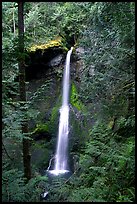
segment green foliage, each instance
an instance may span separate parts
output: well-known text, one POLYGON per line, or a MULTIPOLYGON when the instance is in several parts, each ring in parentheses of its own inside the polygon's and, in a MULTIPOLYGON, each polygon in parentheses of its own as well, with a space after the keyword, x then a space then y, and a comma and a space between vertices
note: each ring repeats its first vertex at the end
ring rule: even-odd
POLYGON ((14 170, 3 171, 2 184, 2 201, 5 202, 39 202, 40 200, 40 194, 45 190, 40 188, 40 183, 43 182, 47 182, 47 177, 38 176, 34 178, 31 179, 28 184, 25 185, 24 183, 23 174, 22 172, 17 170, 18 169, 12 169, 14 170))
MULTIPOLYGON (((115 133, 111 130, 104 124, 99 122, 99 123, 95 125, 90 132, 90 138, 81 152, 80 159, 79 168, 68 180, 63 182, 57 189, 55 186, 51 186, 51 192, 54 192, 52 199, 57 202, 63 201, 72 202, 120 202, 135 202, 135 185, 134 181, 135 165, 135 158, 134 160, 135 152, 135 141, 134 137, 130 135, 130 137, 121 142, 117 142, 115 139, 115 133)), ((132 118, 132 124, 134 119, 132 118)))
POLYGON ((58 130, 59 115, 59 110, 61 107, 61 94, 58 98, 57 102, 56 103, 52 109, 51 112, 51 116, 50 116, 48 124, 50 129, 52 132, 52 133, 56 135, 56 134, 58 130))
POLYGON ((72 41, 75 43, 76 43, 78 37, 81 32, 81 28, 82 29, 84 25, 83 23, 85 19, 86 15, 86 10, 84 6, 84 5, 78 3, 72 2, 73 3, 67 2, 63 3, 65 4, 59 4, 57 6, 56 4, 57 8, 54 12, 54 16, 53 14, 51 21, 54 25, 55 24, 59 23, 59 25, 60 30, 59 31, 60 33, 64 38, 68 44, 70 47, 69 42, 71 45, 72 41), (63 25, 62 23, 63 21, 63 25))
POLYGON ((115 138, 120 141, 120 140, 124 140, 126 138, 131 138, 135 136, 135 116, 133 116, 135 115, 131 116, 127 118, 122 117, 120 118, 116 121, 115 130, 115 138))
POLYGON ((59 111, 59 107, 60 109, 59 103, 57 106, 53 107, 51 115, 51 123, 55 122, 55 121, 57 118, 59 111))
MULTIPOLYGON (((84 26, 83 22, 86 21, 87 16, 86 15, 87 9, 91 7, 92 3, 88 4, 83 4, 79 2, 53 2, 55 3, 47 2, 25 2, 24 7, 25 32, 25 36, 26 40, 25 43, 25 47, 27 47, 32 44, 39 44, 39 43, 43 44, 54 38, 56 36, 62 35, 65 41, 67 40, 69 45, 70 42, 71 44, 71 40, 76 41, 78 37, 78 35, 82 33, 82 29, 84 26), (72 38, 74 37, 75 39, 72 38)), ((7 36, 11 35, 12 37, 16 37, 17 33, 17 6, 16 8, 17 3, 13 2, 14 3, 8 2, 3 2, 3 21, 7 23, 3 23, 3 27, 6 32, 7 36), (14 33, 14 29, 13 18, 15 22, 15 29, 16 35, 14 33), (13 9, 14 11, 14 17, 13 14, 13 9)))
POLYGON ((37 133, 48 132, 49 132, 49 128, 47 124, 37 124, 35 130, 34 129, 33 134, 37 133))
POLYGON ((2 187, 2 198, 3 202, 13 202, 11 201, 21 202, 22 198, 24 201, 23 196, 24 198, 24 183, 22 177, 22 172, 17 171, 16 169, 13 169, 5 172, 3 172, 2 185, 3 189, 2 187))
MULTIPOLYGON (((60 104, 61 98, 61 96, 59 96, 58 100, 55 106, 51 109, 51 113, 49 118, 47 122, 45 123, 40 123, 36 124, 36 128, 32 131, 32 134, 39 133, 50 132, 48 133, 56 134, 57 130, 58 121, 59 115, 59 109, 61 106, 61 102, 60 104)), ((40 97, 42 93, 43 92, 39 91, 40 94, 39 99, 40 97)), ((36 94, 38 93, 37 91, 36 94)))
POLYGON ((134 67, 135 63, 134 58, 135 49, 134 44, 134 29, 135 31, 134 22, 135 22, 134 15, 134 5, 128 2, 107 3, 103 2, 96 2, 91 8, 89 18, 86 25, 86 28, 83 33, 83 36, 80 40, 80 45, 84 47, 85 51, 82 57, 84 61, 84 66, 81 78, 82 81, 81 86, 81 94, 86 103, 94 102, 96 111, 99 117, 105 120, 114 116, 119 117, 126 114, 128 110, 128 91, 123 89, 125 82, 129 81, 134 82, 134 67))
POLYGON ((72 202, 111 202, 116 201, 118 202, 122 201, 129 202, 133 202, 135 194, 134 191, 134 184, 133 180, 134 170, 134 154, 133 152, 135 140, 126 140, 124 144, 118 144, 115 140, 113 136, 113 132, 109 129, 107 129, 105 125, 98 124, 92 129, 91 133, 91 139, 87 142, 83 152, 80 157, 80 170, 79 174, 73 175, 69 178, 67 182, 65 182, 59 187, 57 189, 52 186, 54 194, 53 199, 57 202, 63 201, 72 202), (130 175, 126 172, 132 172, 130 175))
MULTIPOLYGON (((78 168, 68 180, 62 179, 58 179, 50 184, 48 182, 47 177, 36 176, 31 179, 28 184, 24 184, 21 156, 22 156, 21 143, 23 138, 30 136, 22 134, 21 129, 21 124, 27 119, 33 119, 37 125, 35 132, 51 131, 56 134, 58 127, 58 123, 59 109, 61 105, 61 95, 57 101, 51 101, 51 96, 57 98, 53 86, 53 78, 45 80, 32 95, 27 91, 28 102, 21 106, 18 97, 19 88, 18 83, 14 81, 18 73, 18 67, 17 60, 20 56, 18 55, 17 20, 17 3, 13 2, 3 2, 2 5, 2 51, 3 59, 2 63, 3 69, 3 88, 2 92, 3 118, 2 122, 3 128, 3 142, 5 149, 3 148, 2 198, 3 202, 40 202, 39 194, 44 190, 40 186, 43 181, 49 192, 48 202, 54 201, 59 202, 135 202, 135 120, 134 113, 130 111, 129 106, 134 110, 134 102, 131 106, 131 93, 134 93, 135 57, 135 50, 134 46, 135 40, 135 2, 35 2, 25 2, 24 6, 25 30, 25 49, 34 44, 45 44, 58 36, 62 36, 64 40, 63 45, 69 47, 73 42, 84 49, 81 59, 84 63, 80 70, 80 77, 79 88, 72 82, 70 99, 71 105, 71 111, 70 140, 74 154, 80 155, 79 159, 78 168), (42 111, 49 114, 46 122, 41 122, 42 111), (45 101, 45 106, 41 107, 41 100, 45 101), (35 104, 39 103, 39 107, 35 104)), ((36 161, 33 167, 34 171, 42 166, 47 165, 48 155, 51 146, 48 144, 31 147, 45 148, 44 154, 45 156, 36 161)), ((62 71, 56 71, 60 76, 62 71)), ((132 94, 132 100, 134 100, 134 94, 132 94)))
POLYGON ((78 109, 80 111, 84 111, 85 107, 79 99, 77 90, 75 84, 73 83, 71 87, 71 91, 70 100, 71 105, 78 109))
MULTIPOLYGON (((89 185, 93 188, 95 188, 95 191, 100 195, 98 188, 100 189, 101 183, 103 178, 102 188, 102 194, 101 198, 107 201, 113 201, 117 198, 117 192, 121 192, 123 194, 124 190, 126 189, 125 197, 127 198, 127 202, 131 200, 134 201, 134 184, 133 180, 134 170, 134 143, 135 143, 134 139, 127 140, 123 143, 117 143, 115 140, 112 132, 104 126, 100 125, 96 125, 91 132, 91 140, 87 144, 85 149, 85 153, 81 158, 81 167, 83 172, 81 175, 81 182, 84 182, 85 186, 89 185), (132 197, 130 192, 127 196, 128 189, 132 189, 132 197), (130 176, 127 172, 131 172, 130 176), (98 182, 98 186, 94 185, 98 182)), ((96 197, 95 200, 96 202, 96 197)))

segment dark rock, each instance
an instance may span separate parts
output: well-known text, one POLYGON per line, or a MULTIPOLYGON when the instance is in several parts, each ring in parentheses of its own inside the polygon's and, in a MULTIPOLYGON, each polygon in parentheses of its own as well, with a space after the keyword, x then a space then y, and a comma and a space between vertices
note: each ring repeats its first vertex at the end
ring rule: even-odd
POLYGON ((58 55, 51 60, 48 64, 48 66, 54 67, 55 66, 59 66, 62 62, 63 58, 63 54, 60 54, 58 55))
POLYGON ((33 135, 33 139, 36 141, 45 139, 44 140, 50 141, 52 137, 49 133, 45 132, 41 132, 43 133, 39 133, 35 135, 33 135))
POLYGON ((40 194, 40 200, 43 201, 41 200, 46 200, 49 193, 50 192, 46 191, 40 194))
POLYGON ((53 47, 43 50, 37 50, 34 52, 32 52, 28 53, 25 62, 26 66, 25 70, 26 74, 26 81, 30 81, 34 79, 39 79, 43 77, 46 77, 46 75, 49 71, 51 67, 57 66, 61 63, 64 63, 65 58, 64 53, 64 51, 59 47, 53 47))
POLYGON ((83 47, 80 47, 76 48, 76 54, 79 55, 84 54, 84 52, 85 52, 83 47))

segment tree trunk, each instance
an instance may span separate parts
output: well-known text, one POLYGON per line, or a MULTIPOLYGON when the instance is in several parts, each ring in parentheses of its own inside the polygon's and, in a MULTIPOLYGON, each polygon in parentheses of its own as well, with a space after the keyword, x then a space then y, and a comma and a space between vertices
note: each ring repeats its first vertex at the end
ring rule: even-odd
POLYGON ((14 6, 13 8, 13 26, 14 38, 16 36, 16 32, 15 19, 14 10, 14 6))
POLYGON ((134 97, 133 88, 131 88, 130 90, 129 88, 128 97, 128 114, 127 115, 128 117, 134 114, 135 112, 135 108, 134 110, 135 105, 135 101, 134 97))
MULTIPOLYGON (((18 61, 19 69, 19 83, 20 99, 22 106, 23 106, 26 101, 26 91, 25 80, 25 76, 24 55, 24 26, 23 9, 23 2, 18 2, 18 19, 19 43, 19 57, 18 61)), ((30 158, 31 160, 30 153, 30 140, 23 138, 23 158, 24 172, 24 176, 27 180, 25 181, 28 182, 31 177, 31 169, 30 158)), ((22 124, 22 133, 28 133, 28 121, 23 119, 22 124)), ((24 111, 25 113, 25 110, 24 111)))

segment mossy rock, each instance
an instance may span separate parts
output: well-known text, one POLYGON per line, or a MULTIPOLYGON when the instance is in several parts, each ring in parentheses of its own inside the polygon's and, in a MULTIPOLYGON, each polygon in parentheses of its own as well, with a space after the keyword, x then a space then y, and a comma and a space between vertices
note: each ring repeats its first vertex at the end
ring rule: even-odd
POLYGON ((49 132, 49 129, 47 124, 37 124, 35 130, 34 129, 33 134, 47 132, 49 132))
POLYGON ((73 83, 72 82, 71 91, 70 102, 72 106, 75 106, 73 107, 77 108, 77 110, 85 112, 86 110, 85 106, 79 99, 77 89, 75 84, 73 83))
POLYGON ((47 49, 55 47, 60 47, 64 49, 62 50, 68 51, 68 49, 69 48, 65 47, 64 43, 64 39, 61 37, 60 36, 56 37, 54 40, 49 41, 48 43, 37 45, 33 45, 29 48, 28 49, 29 52, 35 52, 37 50, 43 50, 43 51, 47 49))
POLYGON ((49 129, 48 124, 37 124, 36 127, 32 133, 32 137, 35 141, 42 140, 50 141, 52 137, 51 131, 49 131, 49 129))
POLYGON ((34 165, 36 169, 47 168, 48 166, 48 164, 50 156, 50 152, 49 148, 51 148, 41 141, 39 141, 34 144, 33 145, 31 148, 31 152, 32 156, 31 157, 31 161, 33 165, 33 167, 34 165))

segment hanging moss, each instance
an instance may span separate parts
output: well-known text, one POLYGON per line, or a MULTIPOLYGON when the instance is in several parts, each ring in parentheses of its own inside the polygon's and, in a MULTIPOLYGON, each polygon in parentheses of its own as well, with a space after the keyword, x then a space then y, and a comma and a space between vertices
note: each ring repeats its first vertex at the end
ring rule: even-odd
POLYGON ((34 128, 33 134, 47 132, 49 132, 49 129, 48 124, 37 124, 35 130, 34 128))
POLYGON ((45 44, 35 45, 31 46, 28 50, 30 52, 35 52, 37 50, 43 50, 54 47, 61 47, 66 51, 68 51, 68 49, 64 44, 64 39, 63 38, 59 36, 60 37, 58 37, 53 40, 52 40, 45 44))
POLYGON ((58 119, 59 109, 61 105, 61 95, 60 95, 57 102, 52 109, 51 112, 48 122, 45 123, 44 121, 43 123, 41 122, 38 124, 36 124, 36 128, 33 130, 32 135, 34 135, 34 136, 42 134, 43 135, 47 135, 48 138, 48 134, 50 137, 53 133, 54 136, 54 134, 57 130, 56 125, 58 125, 58 119))
POLYGON ((54 122, 58 114, 59 108, 60 107, 57 106, 53 107, 51 115, 51 117, 50 121, 53 122, 54 122))
POLYGON ((115 121, 113 117, 109 122, 108 125, 108 129, 113 129, 114 123, 115 121))
POLYGON ((79 100, 78 96, 77 89, 74 83, 72 83, 71 90, 70 102, 72 105, 73 106, 79 110, 79 111, 83 110, 81 111, 85 111, 85 107, 81 101, 79 100))
POLYGON ((56 133, 58 128, 59 114, 59 110, 61 106, 61 94, 58 99, 56 104, 55 105, 52 109, 50 118, 49 122, 49 126, 51 130, 52 128, 52 133, 55 134, 56 133))

